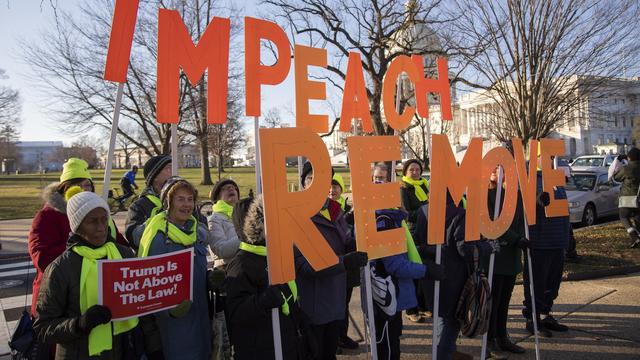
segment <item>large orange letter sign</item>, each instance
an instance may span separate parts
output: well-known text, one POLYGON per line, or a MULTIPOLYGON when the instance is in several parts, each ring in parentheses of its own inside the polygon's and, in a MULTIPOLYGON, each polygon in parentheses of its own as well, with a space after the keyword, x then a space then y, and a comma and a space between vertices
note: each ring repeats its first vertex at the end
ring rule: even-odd
POLYGON ((363 130, 368 133, 373 132, 372 122, 362 69, 360 53, 350 52, 349 56, 342 101, 342 105, 340 123, 340 131, 349 133, 351 126, 353 118, 361 120, 363 130))
POLYGON ((133 37, 139 4, 139 0, 117 0, 115 6, 114 14, 112 22, 112 26, 103 79, 122 83, 126 82, 127 73, 133 37))
MULTIPOLYGON (((481 196, 480 221, 481 234, 487 238, 492 239, 496 239, 507 231, 511 225, 514 217, 518 198, 518 179, 516 171, 514 159, 506 148, 502 147, 498 147, 490 150, 483 158, 483 167, 481 179, 482 189, 486 189, 489 183, 492 170, 501 164, 505 182, 505 186, 502 192, 503 205, 498 217, 491 220, 495 214, 489 214, 488 209, 488 196, 481 196)), ((500 209, 500 204, 495 205, 500 209)), ((466 216, 474 216, 470 214, 466 216)), ((498 186, 503 186, 499 183, 498 186)))
POLYGON ((324 143, 318 135, 306 128, 287 128, 285 129, 260 129, 260 148, 262 172, 265 222, 267 238, 267 251, 270 280, 272 284, 284 283, 295 278, 293 251, 293 244, 295 244, 314 269, 319 270, 337 264, 339 259, 310 219, 322 208, 327 196, 327 192, 331 185, 331 167, 330 158, 324 143), (304 155, 312 162, 314 172, 312 185, 300 192, 288 192, 286 166, 285 160, 288 156, 304 155))
POLYGON ((564 155, 564 142, 560 139, 549 139, 545 138, 541 140, 541 166, 543 178, 543 190, 550 194, 550 204, 545 209, 545 213, 547 217, 569 216, 567 199, 555 199, 554 193, 554 188, 558 186, 566 186, 566 180, 564 172, 559 169, 552 169, 552 163, 551 156, 559 156, 564 155))
POLYGON ((309 128, 317 133, 324 133, 328 132, 328 115, 309 114, 309 100, 326 100, 326 84, 323 82, 308 80, 308 66, 310 65, 327 68, 327 50, 323 49, 299 45, 295 45, 294 52, 296 108, 296 126, 309 128))
POLYGON ((393 59, 386 72, 383 80, 382 99, 385 117, 389 125, 396 130, 400 131, 408 127, 415 112, 413 107, 406 105, 402 114, 398 114, 395 103, 397 79, 402 72, 406 73, 413 84, 417 83, 423 79, 419 72, 408 56, 402 55, 393 59))
MULTIPOLYGON (((415 83, 415 89, 416 105, 420 116, 424 118, 428 118, 428 93, 438 93, 441 106, 441 114, 442 120, 453 120, 451 108, 451 103, 450 86, 448 76, 448 66, 446 58, 437 58, 438 75, 438 79, 427 78, 421 77, 421 80, 415 83)), ((424 68, 423 57, 418 55, 413 55, 411 59, 422 75, 424 72, 424 68)))
POLYGON ((536 158, 538 143, 536 140, 531 140, 529 144, 530 150, 530 159, 533 159, 529 163, 529 171, 527 175, 525 155, 524 157, 524 150, 521 139, 515 138, 512 141, 516 165, 520 186, 520 190, 522 195, 523 207, 526 214, 527 222, 530 225, 536 225, 536 193, 537 189, 536 158))
POLYGON ((372 162, 388 160, 400 158, 400 151, 399 136, 368 136, 366 137, 348 137, 347 140, 353 195, 354 214, 357 244, 358 250, 367 252, 369 259, 374 259, 401 253, 407 252, 405 232, 402 228, 377 232, 375 210, 400 207, 399 182, 380 184, 372 183, 371 166, 372 162))
POLYGON ((261 84, 275 85, 284 81, 288 74, 290 68, 291 60, 290 43, 284 31, 275 23, 259 19, 249 17, 245 17, 245 80, 246 102, 246 116, 260 116, 261 112, 261 84), (263 39, 268 40, 274 44, 277 50, 278 56, 275 63, 271 66, 267 66, 261 65, 260 48, 260 44, 263 39))
POLYGON ((192 85, 197 84, 207 69, 209 74, 207 92, 207 123, 225 123, 227 118, 228 67, 230 20, 215 17, 205 30, 197 45, 193 44, 191 37, 178 12, 173 10, 159 9, 158 36, 157 93, 157 120, 162 123, 177 123, 179 119, 179 70, 181 66, 192 85))
POLYGON ((465 225, 465 240, 479 240, 480 234, 479 218, 481 198, 485 193, 481 194, 482 146, 482 138, 473 138, 470 143, 462 162, 458 167, 447 136, 442 134, 433 134, 432 139, 433 158, 431 164, 429 207, 428 244, 444 244, 445 214, 447 191, 451 194, 454 203, 459 204, 466 190, 467 200, 467 213, 465 225))

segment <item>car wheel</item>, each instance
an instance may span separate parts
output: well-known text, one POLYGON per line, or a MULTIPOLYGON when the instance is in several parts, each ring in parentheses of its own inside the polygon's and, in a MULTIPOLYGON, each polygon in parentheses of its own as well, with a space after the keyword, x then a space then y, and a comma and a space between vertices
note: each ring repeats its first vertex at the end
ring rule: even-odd
POLYGON ((592 204, 587 204, 584 211, 582 221, 583 225, 588 226, 594 225, 595 223, 597 218, 595 206, 592 204))

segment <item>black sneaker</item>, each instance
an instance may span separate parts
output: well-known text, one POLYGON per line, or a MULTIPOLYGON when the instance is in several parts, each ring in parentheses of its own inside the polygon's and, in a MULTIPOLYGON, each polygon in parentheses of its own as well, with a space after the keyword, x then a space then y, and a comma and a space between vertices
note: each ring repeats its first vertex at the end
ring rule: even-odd
MULTIPOLYGON (((550 330, 546 329, 542 324, 541 322, 538 322, 537 326, 538 330, 538 334, 543 337, 550 338, 553 336, 550 330)), ((529 319, 527 319, 526 326, 527 331, 531 334, 533 335, 534 334, 534 330, 533 321, 529 319)))
POLYGON ((543 326, 547 329, 554 331, 562 332, 566 332, 570 329, 566 326, 561 324, 551 315, 547 315, 541 322, 543 326))
POLYGON ((632 243, 630 247, 633 248, 638 248, 636 247, 640 246, 640 239, 638 239, 636 240, 632 243))
POLYGON ((519 346, 511 341, 508 336, 501 338, 497 338, 497 343, 501 350, 506 351, 513 353, 520 354, 525 352, 525 349, 523 347, 519 346))
POLYGON ((359 346, 358 342, 355 341, 348 336, 340 336, 338 340, 338 347, 340 348, 353 350, 358 348, 359 346))

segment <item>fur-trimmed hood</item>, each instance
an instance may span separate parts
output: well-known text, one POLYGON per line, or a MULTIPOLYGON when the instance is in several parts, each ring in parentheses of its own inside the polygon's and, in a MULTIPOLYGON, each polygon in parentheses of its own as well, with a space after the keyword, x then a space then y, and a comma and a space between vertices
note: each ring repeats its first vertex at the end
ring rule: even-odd
POLYGON ((265 236, 263 197, 259 194, 251 205, 248 211, 244 224, 244 232, 247 242, 254 245, 266 245, 265 236))
POLYGON ((66 210, 67 204, 64 198, 64 196, 58 193, 57 189, 60 184, 59 182, 55 182, 50 184, 45 187, 42 193, 42 198, 47 205, 60 212, 66 215, 66 210))

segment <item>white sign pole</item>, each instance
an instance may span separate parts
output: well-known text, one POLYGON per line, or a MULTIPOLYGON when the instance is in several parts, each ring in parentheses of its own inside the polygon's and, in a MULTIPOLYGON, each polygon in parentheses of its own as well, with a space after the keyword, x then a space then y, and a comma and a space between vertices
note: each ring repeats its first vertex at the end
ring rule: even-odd
POLYGON ((102 197, 106 202, 108 198, 108 194, 110 186, 110 181, 112 169, 112 163, 114 155, 115 147, 115 142, 117 134, 118 129, 118 125, 121 107, 121 103, 123 92, 124 83, 119 83, 117 88, 114 111, 111 130, 109 148, 105 165, 105 171, 103 181, 103 190, 102 197))
POLYGON ((172 125, 171 123, 171 146, 172 168, 172 176, 177 176, 178 174, 178 147, 177 128, 177 124, 173 123, 172 125))
MULTIPOLYGON (((529 275, 529 287, 532 309, 532 319, 534 330, 535 346, 536 360, 540 360, 539 347, 538 327, 537 320, 537 316, 535 300, 534 285, 532 266, 531 250, 528 247, 526 250, 529 275)), ((523 206, 524 220, 525 236, 528 241, 529 239, 529 227, 527 222, 526 213, 523 206)))
MULTIPOLYGON (((254 132, 255 154, 256 192, 258 194, 262 194, 261 165, 261 155, 259 137, 259 117, 254 117, 254 132)), ((272 326, 274 346, 275 358, 277 360, 283 360, 281 334, 280 330, 279 313, 279 308, 274 308, 271 310, 272 318, 272 326)), ((267 238, 266 225, 265 227, 265 238, 267 238)), ((269 283, 271 284, 271 279, 269 279, 269 283)))
MULTIPOLYGON (((434 286, 434 292, 433 315, 432 320, 433 324, 432 343, 432 359, 437 360, 437 350, 440 338, 439 329, 439 311, 440 289, 440 281, 435 281, 434 286)), ((439 266, 441 263, 441 253, 442 247, 439 243, 436 247, 436 257, 435 261, 439 266)))
MULTIPOLYGON (((497 219, 500 213, 500 207, 502 203, 501 196, 502 198, 502 184, 504 175, 501 167, 498 167, 496 171, 498 172, 497 186, 496 191, 496 195, 494 203, 494 215, 493 217, 494 221, 497 219)), ((494 271, 495 254, 492 252, 490 256, 489 269, 488 278, 489 288, 490 292, 492 289, 492 283, 494 271)), ((481 360, 485 360, 486 356, 488 333, 487 331, 483 336, 482 341, 481 360)))

